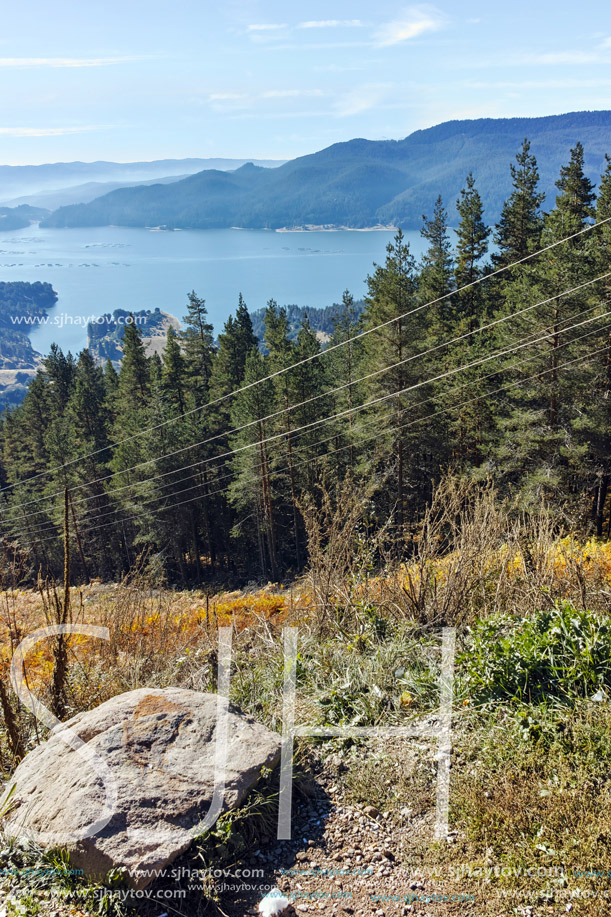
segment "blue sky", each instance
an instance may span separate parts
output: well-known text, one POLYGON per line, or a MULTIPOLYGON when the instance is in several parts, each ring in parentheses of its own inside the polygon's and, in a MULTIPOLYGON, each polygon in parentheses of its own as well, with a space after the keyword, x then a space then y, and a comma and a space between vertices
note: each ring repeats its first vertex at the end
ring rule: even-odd
POLYGON ((34 0, 4 5, 0 35, 0 163, 19 163, 105 159, 126 161, 195 156, 290 158, 357 136, 373 139, 403 137, 414 130, 454 118, 532 116, 577 110, 611 108, 611 7, 601 0, 579 4, 546 0, 494 4, 478 0, 435 4, 318 0, 295 4, 264 0, 226 0, 222 5, 204 0, 56 0, 52 3, 34 0))

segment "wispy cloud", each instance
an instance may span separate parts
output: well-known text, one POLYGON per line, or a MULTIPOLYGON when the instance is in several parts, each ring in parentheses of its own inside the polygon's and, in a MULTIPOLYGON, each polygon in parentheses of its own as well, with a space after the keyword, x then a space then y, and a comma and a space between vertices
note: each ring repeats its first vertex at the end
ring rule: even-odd
POLYGON ((335 28, 344 27, 348 28, 353 27, 362 27, 363 25, 362 21, 357 19, 347 20, 312 20, 299 23, 297 28, 302 29, 314 29, 335 28))
POLYGON ((394 84, 381 83, 379 84, 370 84, 362 85, 349 92, 344 94, 338 98, 334 106, 336 115, 340 117, 347 117, 357 115, 381 104, 394 84))
POLYGON ((135 57, 82 58, 12 58, 6 57, 0 59, 0 68, 29 68, 36 67, 59 68, 77 68, 98 67, 134 61, 140 59, 135 57))
POLYGON ((498 89, 512 91, 528 90, 549 89, 594 88, 603 88, 611 85, 611 79, 605 78, 582 79, 576 78, 561 78, 559 79, 529 80, 521 81, 472 81, 465 83, 466 88, 487 90, 492 89, 498 89))
POLYGON ((208 99, 213 102, 220 101, 233 101, 242 100, 248 98, 248 95, 244 93, 228 92, 215 92, 209 94, 208 99))
POLYGON ((285 23, 255 23, 247 26, 247 33, 251 42, 258 44, 272 45, 277 42, 287 38, 292 29, 285 23))
POLYGON ((248 32, 262 32, 282 30, 288 28, 287 24, 271 23, 264 23, 262 24, 250 24, 247 28, 248 32))
POLYGON ((428 32, 433 32, 438 30, 446 24, 446 18, 443 13, 433 6, 420 6, 408 7, 400 17, 379 27, 374 35, 374 43, 379 47, 389 47, 418 37, 428 32))
POLYGON ((261 103, 279 100, 294 99, 320 98, 329 95, 328 90, 313 88, 306 89, 272 89, 255 92, 212 92, 207 94, 206 99, 216 111, 230 113, 243 109, 261 109, 261 103))
POLYGON ((369 61, 366 63, 351 65, 343 65, 334 63, 321 65, 316 65, 312 67, 313 72, 322 73, 338 73, 361 72, 367 69, 368 65, 381 63, 378 61, 369 61))
POLYGON ((326 94, 322 89, 282 89, 280 90, 267 90, 259 94, 258 98, 267 99, 286 98, 309 97, 319 97, 326 94))
POLYGON ((353 48, 371 48, 371 41, 338 41, 336 42, 308 42, 304 43, 290 42, 271 44, 268 46, 275 51, 285 51, 290 50, 310 52, 311 51, 322 51, 329 52, 338 49, 353 48))
POLYGON ((97 126, 68 127, 52 128, 37 128, 15 127, 0 127, 0 135, 19 137, 33 137, 60 136, 81 133, 103 129, 103 126, 97 126))
POLYGON ((566 51, 543 53, 537 53, 520 56, 516 63, 524 64, 556 66, 557 65, 586 65, 598 62, 608 61, 608 58, 603 57, 596 51, 571 51, 566 51))

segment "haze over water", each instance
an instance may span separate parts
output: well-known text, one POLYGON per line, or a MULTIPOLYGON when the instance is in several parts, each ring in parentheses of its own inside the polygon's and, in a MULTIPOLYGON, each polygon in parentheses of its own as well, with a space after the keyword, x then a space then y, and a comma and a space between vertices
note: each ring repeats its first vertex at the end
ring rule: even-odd
MULTIPOLYGON (((234 311, 241 291, 251 311, 264 306, 271 297, 281 304, 323 307, 339 301, 347 287, 357 300, 366 293, 365 280, 374 262, 384 262, 386 245, 394 234, 386 231, 289 232, 226 230, 159 232, 134 228, 110 227, 79 229, 42 229, 35 225, 21 231, 0 234, 0 279, 50 282, 59 295, 57 307, 48 314, 52 317, 64 313, 72 318, 62 327, 52 324, 35 327, 30 334, 33 347, 45 355, 54 340, 66 351, 77 352, 86 345, 85 316, 101 316, 118 308, 135 310, 159 308, 181 319, 186 310, 187 293, 194 289, 207 303, 210 318, 218 334, 228 316, 234 311)), ((424 246, 418 232, 405 233, 417 258, 424 246)))

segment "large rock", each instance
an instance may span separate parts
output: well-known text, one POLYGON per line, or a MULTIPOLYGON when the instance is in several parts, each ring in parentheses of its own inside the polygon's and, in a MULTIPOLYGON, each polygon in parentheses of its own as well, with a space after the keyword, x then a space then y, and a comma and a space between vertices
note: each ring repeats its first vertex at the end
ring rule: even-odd
POLYGON ((5 796, 15 787, 4 827, 9 836, 30 838, 46 847, 63 847, 69 851, 71 863, 91 878, 101 879, 111 868, 126 867, 131 886, 141 889, 191 844, 192 838, 209 826, 222 811, 238 806, 259 778, 262 767, 272 768, 279 760, 280 737, 220 700, 221 717, 217 717, 219 696, 176 688, 136 690, 117 696, 91 711, 81 713, 54 730, 48 740, 29 753, 18 767, 5 796), (214 798, 215 766, 220 769, 226 748, 225 791, 214 798), (217 743, 217 734, 228 739, 217 743))

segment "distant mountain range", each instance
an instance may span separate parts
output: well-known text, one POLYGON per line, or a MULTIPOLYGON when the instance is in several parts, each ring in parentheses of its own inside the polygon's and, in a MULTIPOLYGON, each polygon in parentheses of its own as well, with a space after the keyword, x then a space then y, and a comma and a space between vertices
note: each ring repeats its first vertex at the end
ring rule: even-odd
POLYGON ((542 188, 548 197, 545 206, 552 208, 560 166, 568 161, 570 148, 580 139, 586 150, 586 173, 597 182, 604 167, 604 152, 611 152, 611 110, 535 118, 489 119, 449 122, 413 133, 401 141, 373 141, 355 139, 297 159, 271 170, 249 163, 234 171, 206 169, 177 182, 119 189, 85 204, 62 207, 45 220, 44 225, 58 227, 113 225, 176 228, 257 228, 338 227, 365 228, 378 225, 420 228, 423 214, 430 214, 437 195, 441 193, 451 214, 468 172, 472 170, 485 205, 487 220, 496 221, 511 186, 509 166, 526 135, 539 162, 542 188))
MULTIPOLYGON (((57 163, 18 166, 0 165, 0 203, 9 205, 28 204, 53 209, 64 204, 86 202, 117 188, 155 180, 161 182, 177 180, 205 169, 224 170, 235 170, 252 159, 204 158, 158 160, 147 162, 118 163, 105 161, 57 163)), ((285 160, 254 160, 260 167, 274 167, 282 164, 285 160)))

